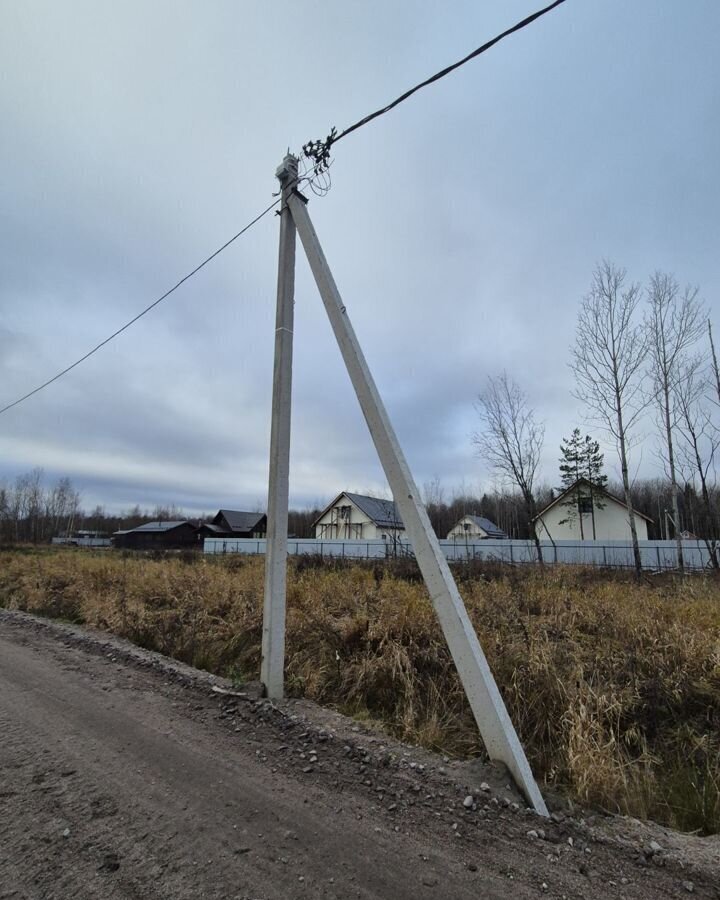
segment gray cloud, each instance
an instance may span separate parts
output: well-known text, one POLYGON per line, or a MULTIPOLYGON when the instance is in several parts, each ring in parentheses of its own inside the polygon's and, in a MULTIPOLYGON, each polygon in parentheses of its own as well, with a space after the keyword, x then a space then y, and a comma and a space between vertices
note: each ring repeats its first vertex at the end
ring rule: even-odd
MULTIPOLYGON (((507 368, 527 391, 548 431, 543 477, 554 482, 558 441, 582 420, 566 365, 578 306, 597 259, 608 255, 641 281, 659 265, 697 284, 715 312, 719 283, 716 214, 720 199, 720 88, 714 43, 720 12, 709 0, 679 8, 615 1, 571 3, 337 146, 331 194, 309 206, 336 278, 418 481, 489 484, 489 474, 468 439, 476 426, 473 401, 488 375, 507 368)), ((235 4, 74 2, 71 7, 32 0, 3 7, 0 181, 0 400, 6 403, 66 365, 155 298, 270 201, 275 167, 285 152, 376 107, 529 11, 525 3, 397 4, 235 4)), ((0 418, 0 478, 43 464, 49 474, 69 474, 82 488, 86 505, 103 502, 112 507, 173 501, 198 511, 225 504, 254 505, 265 496, 272 361, 277 224, 271 215, 128 333, 51 388, 0 418)), ((298 259, 292 472, 293 503, 327 499, 342 488, 382 490, 385 482, 304 260, 298 259)), ((645 453, 642 471, 658 471, 652 453, 645 453)))

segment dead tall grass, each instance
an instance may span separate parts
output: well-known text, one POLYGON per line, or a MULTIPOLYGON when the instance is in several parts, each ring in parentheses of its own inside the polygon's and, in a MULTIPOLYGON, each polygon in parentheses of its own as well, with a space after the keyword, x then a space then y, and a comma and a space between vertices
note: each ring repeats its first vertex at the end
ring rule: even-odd
MULTIPOLYGON (((665 579, 643 585, 624 577, 559 567, 551 570, 495 571, 490 577, 464 572, 460 585, 472 620, 537 775, 578 800, 702 833, 720 832, 720 582, 710 578, 665 579)), ((483 753, 477 731, 429 601, 410 568, 399 576, 382 567, 359 565, 318 566, 299 561, 293 565, 288 584, 287 682, 292 692, 380 722, 398 737, 461 756, 483 753)), ((263 571, 262 559, 153 559, 67 552, 5 553, 0 558, 0 604, 107 629, 148 648, 231 677, 258 678, 260 650, 263 571)))

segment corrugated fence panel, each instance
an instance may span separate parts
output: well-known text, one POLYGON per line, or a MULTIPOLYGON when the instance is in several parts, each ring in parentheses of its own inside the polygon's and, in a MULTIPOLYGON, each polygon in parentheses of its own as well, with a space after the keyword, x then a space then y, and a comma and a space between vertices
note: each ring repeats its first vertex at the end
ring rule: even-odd
MULTIPOLYGON (((542 541, 541 545, 544 561, 548 564, 558 563, 618 568, 632 568, 634 564, 632 545, 626 541, 542 541)), ((288 543, 288 552, 292 555, 314 555, 355 559, 381 559, 399 556, 412 556, 412 549, 407 541, 291 539, 288 543)), ((504 539, 467 542, 439 541, 448 561, 484 560, 515 564, 537 563, 537 551, 533 541, 504 539)), ((648 571, 677 568, 677 549, 674 541, 639 541, 642 567, 648 571)), ((266 539, 245 539, 206 538, 204 542, 204 552, 211 554, 238 553, 260 555, 266 553, 266 539)), ((685 541, 683 545, 685 564, 688 569, 702 570, 709 567, 709 550, 703 541, 685 541)))

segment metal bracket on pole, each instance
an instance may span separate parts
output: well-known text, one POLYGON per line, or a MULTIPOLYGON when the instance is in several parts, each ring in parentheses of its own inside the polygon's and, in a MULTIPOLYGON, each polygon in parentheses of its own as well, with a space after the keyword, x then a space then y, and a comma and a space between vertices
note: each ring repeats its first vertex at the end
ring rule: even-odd
POLYGON ((275 172, 281 184, 282 194, 278 272, 276 319, 267 518, 267 549, 266 554, 262 642, 261 679, 268 697, 277 699, 283 696, 284 680, 286 584, 291 403, 296 229, 287 204, 297 183, 298 163, 296 158, 288 154, 275 172))
POLYGON ((349 375, 410 540, 426 585, 490 759, 503 761, 530 803, 539 814, 547 816, 548 811, 464 605, 447 562, 434 532, 404 456, 351 324, 304 203, 296 194, 290 194, 287 203, 305 251, 349 375))

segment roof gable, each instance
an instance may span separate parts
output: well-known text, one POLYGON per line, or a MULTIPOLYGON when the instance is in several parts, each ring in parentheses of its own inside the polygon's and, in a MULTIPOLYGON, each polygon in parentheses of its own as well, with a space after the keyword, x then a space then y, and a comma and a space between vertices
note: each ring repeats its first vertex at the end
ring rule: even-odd
POLYGON ((463 518, 469 518, 473 523, 486 532, 489 537, 504 538, 508 536, 496 525, 490 520, 485 517, 473 515, 469 515, 463 518))
POLYGON ((252 531, 265 517, 265 513, 259 512, 250 512, 221 509, 213 519, 213 525, 222 525, 224 521, 231 531, 252 531))
MULTIPOLYGON (((607 499, 619 505, 627 510, 628 507, 626 503, 603 488, 593 484, 585 478, 578 479, 542 510, 536 515, 535 520, 539 519, 552 508, 565 499, 569 494, 582 485, 592 489, 594 493, 602 495, 603 499, 607 499)), ((648 516, 635 509, 632 509, 635 515, 652 523, 653 520, 648 516)))
POLYGON ((353 504, 379 527, 404 529, 404 525, 398 509, 394 501, 376 498, 349 492, 343 491, 328 505, 314 521, 313 526, 317 524, 338 502, 342 497, 346 497, 353 504))

